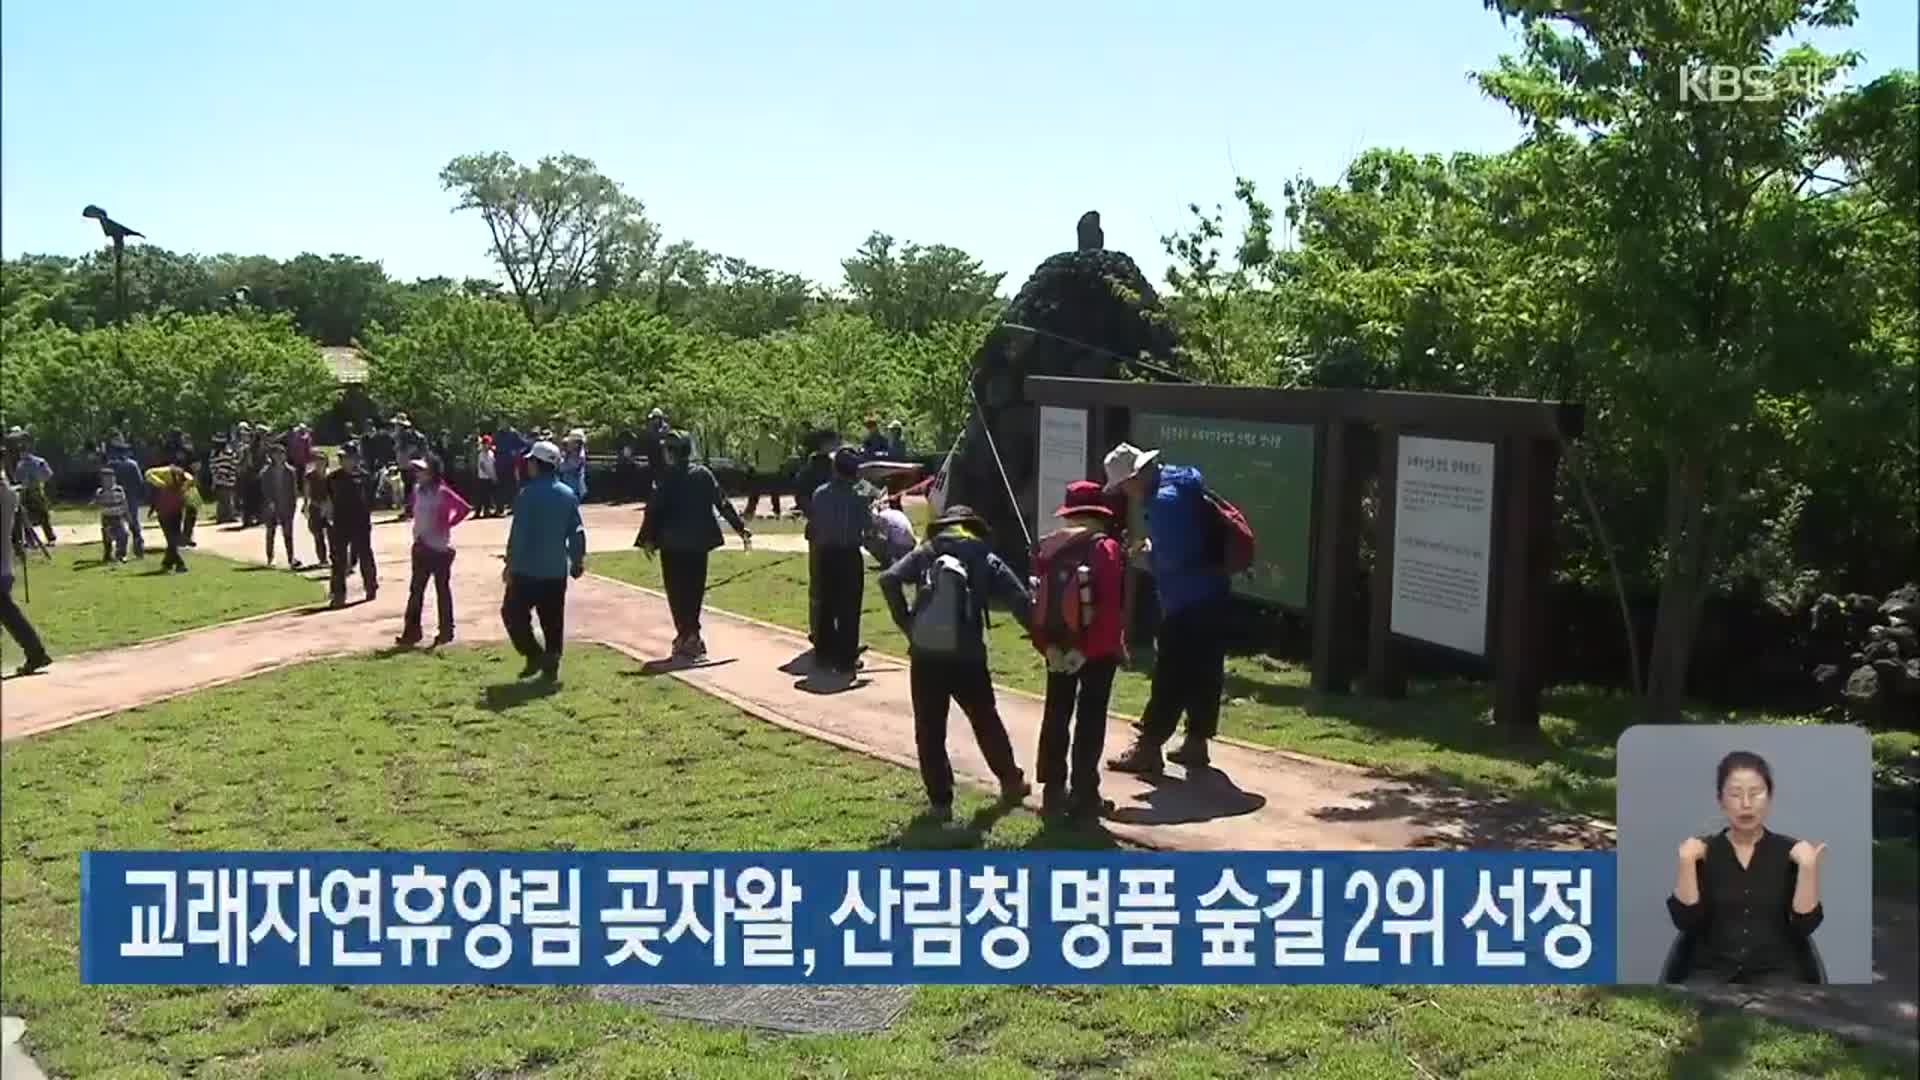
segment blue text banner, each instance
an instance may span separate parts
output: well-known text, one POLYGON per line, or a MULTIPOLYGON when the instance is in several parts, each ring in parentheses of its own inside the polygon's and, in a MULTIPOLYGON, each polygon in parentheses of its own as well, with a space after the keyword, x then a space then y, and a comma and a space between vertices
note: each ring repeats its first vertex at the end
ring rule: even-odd
POLYGON ((82 981, 91 984, 888 984, 1224 984, 1611 983, 1615 972, 1615 861, 1611 852, 972 852, 717 853, 515 852, 90 852, 82 855, 82 981))

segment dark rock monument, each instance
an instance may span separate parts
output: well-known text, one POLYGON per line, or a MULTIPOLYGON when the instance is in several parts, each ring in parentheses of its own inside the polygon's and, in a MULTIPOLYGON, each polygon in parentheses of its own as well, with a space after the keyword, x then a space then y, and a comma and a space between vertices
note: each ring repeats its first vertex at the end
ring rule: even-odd
POLYGON ((1037 411, 1024 394, 1024 380, 1028 374, 1115 379, 1126 377, 1126 361, 1144 359, 1166 368, 1174 363, 1175 336, 1152 286, 1127 254, 1105 249, 1097 211, 1088 211, 1078 222, 1077 248, 1045 259, 1022 287, 974 359, 970 383, 978 405, 960 443, 948 485, 948 504, 966 503, 984 515, 993 527, 995 549, 1023 572, 1028 563, 1021 516, 1036 537, 1052 526, 1050 521, 1035 522, 1037 411), (1004 480, 993 456, 996 448, 1007 473, 1004 480), (1017 512, 1008 491, 1009 484, 1019 500, 1017 512))

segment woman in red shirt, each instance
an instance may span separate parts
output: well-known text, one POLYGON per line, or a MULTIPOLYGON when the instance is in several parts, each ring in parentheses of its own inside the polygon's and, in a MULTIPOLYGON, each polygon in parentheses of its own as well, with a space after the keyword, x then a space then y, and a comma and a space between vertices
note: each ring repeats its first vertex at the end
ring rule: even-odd
POLYGON ((1069 484, 1064 503, 1056 512, 1064 524, 1038 542, 1033 560, 1035 595, 1031 640, 1047 659, 1048 677, 1038 756, 1038 775, 1043 787, 1043 813, 1091 820, 1112 811, 1112 804, 1099 796, 1099 771, 1112 684, 1123 654, 1124 554, 1112 532, 1115 516, 1099 483, 1082 481, 1069 484))

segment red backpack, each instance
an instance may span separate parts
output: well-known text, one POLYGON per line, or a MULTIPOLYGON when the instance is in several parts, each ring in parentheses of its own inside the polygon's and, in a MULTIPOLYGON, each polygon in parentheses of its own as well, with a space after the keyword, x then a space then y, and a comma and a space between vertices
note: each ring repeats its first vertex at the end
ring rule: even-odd
POLYGON ((1043 539, 1034 555, 1032 575, 1036 582, 1030 637, 1035 646, 1043 650, 1051 646, 1070 649, 1080 646, 1092 624, 1094 612, 1091 556, 1100 533, 1088 531, 1076 537, 1060 532, 1043 539))
POLYGON ((1204 498, 1213 512, 1215 525, 1219 530, 1218 542, 1221 546, 1221 559, 1229 575, 1236 575, 1244 572, 1252 566, 1255 554, 1255 533, 1241 510, 1209 488, 1204 492, 1204 498))

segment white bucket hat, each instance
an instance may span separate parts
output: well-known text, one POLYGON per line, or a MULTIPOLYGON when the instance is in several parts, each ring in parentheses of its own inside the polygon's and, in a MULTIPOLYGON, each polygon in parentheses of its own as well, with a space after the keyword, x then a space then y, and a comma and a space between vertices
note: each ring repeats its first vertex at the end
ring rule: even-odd
POLYGON ((1123 441, 1106 455, 1103 462, 1106 479, 1104 488, 1111 491, 1136 475, 1159 457, 1160 450, 1144 450, 1123 441))

